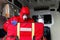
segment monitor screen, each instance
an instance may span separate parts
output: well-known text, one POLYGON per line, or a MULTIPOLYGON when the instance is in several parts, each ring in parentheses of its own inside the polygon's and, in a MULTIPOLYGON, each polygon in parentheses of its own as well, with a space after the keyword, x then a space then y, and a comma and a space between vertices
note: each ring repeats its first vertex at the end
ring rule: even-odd
POLYGON ((51 24, 52 22, 52 17, 49 13, 48 15, 43 15, 44 19, 44 24, 51 24))

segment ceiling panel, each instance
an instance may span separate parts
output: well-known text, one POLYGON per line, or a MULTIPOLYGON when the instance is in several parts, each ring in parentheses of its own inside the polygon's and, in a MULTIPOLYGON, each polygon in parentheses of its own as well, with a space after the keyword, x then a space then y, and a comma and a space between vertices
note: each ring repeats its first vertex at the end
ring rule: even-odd
POLYGON ((26 5, 30 7, 35 7, 46 6, 56 6, 56 5, 59 0, 28 0, 30 1, 26 0, 25 1, 23 0, 17 0, 20 2, 24 5, 26 5))

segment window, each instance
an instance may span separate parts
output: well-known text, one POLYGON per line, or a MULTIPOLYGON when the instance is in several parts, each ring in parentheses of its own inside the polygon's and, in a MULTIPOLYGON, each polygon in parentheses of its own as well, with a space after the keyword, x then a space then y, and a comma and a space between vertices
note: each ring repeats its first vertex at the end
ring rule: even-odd
POLYGON ((51 24, 52 22, 52 17, 49 13, 48 15, 43 15, 44 17, 44 23, 47 24, 51 24))
POLYGON ((21 8, 22 6, 22 4, 16 0, 14 0, 14 4, 18 7, 21 8))

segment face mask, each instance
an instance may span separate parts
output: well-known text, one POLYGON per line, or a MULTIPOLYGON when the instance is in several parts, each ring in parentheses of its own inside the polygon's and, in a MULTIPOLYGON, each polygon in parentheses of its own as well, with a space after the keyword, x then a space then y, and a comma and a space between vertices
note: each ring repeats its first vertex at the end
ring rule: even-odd
POLYGON ((39 19, 36 21, 43 23, 44 23, 44 20, 43 19, 39 19))
POLYGON ((27 19, 27 15, 23 15, 23 20, 27 19))

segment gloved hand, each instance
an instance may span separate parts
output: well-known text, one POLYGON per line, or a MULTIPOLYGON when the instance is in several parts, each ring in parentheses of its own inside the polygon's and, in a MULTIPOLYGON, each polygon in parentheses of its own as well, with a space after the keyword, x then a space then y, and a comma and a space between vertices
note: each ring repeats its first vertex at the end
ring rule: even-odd
POLYGON ((15 21, 14 19, 12 22, 11 20, 11 24, 15 26, 17 23, 16 19, 15 21))

